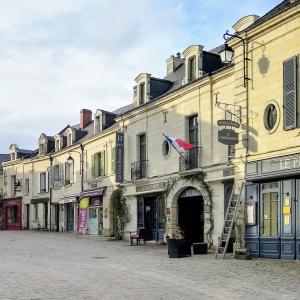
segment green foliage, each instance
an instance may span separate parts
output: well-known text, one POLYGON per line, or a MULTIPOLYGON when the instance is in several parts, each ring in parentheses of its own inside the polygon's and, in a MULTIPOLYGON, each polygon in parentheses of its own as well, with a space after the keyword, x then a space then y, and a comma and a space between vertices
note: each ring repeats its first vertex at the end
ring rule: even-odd
POLYGON ((114 190, 111 196, 111 210, 112 214, 113 230, 113 236, 117 238, 118 239, 122 239, 124 231, 126 225, 129 221, 129 214, 128 207, 126 203, 126 200, 122 193, 121 189, 116 189, 118 190, 114 190))

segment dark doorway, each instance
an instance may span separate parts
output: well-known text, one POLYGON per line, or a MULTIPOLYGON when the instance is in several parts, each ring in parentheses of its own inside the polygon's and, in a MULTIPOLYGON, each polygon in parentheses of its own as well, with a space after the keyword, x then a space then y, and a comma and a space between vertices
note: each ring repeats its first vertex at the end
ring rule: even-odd
POLYGON ((48 203, 44 203, 44 228, 47 229, 48 225, 48 203))
POLYGON ((144 219, 146 232, 147 236, 146 240, 156 240, 157 238, 157 222, 156 218, 157 214, 156 205, 156 198, 154 197, 145 198, 144 199, 144 219))
POLYGON ((26 204, 26 212, 27 216, 26 229, 28 229, 29 231, 30 227, 30 204, 26 204))
POLYGON ((185 239, 192 242, 203 242, 204 238, 204 219, 203 202, 203 198, 198 190, 192 188, 188 188, 181 194, 178 200, 178 224, 181 229, 185 239))
POLYGON ((66 225, 67 231, 73 231, 74 229, 74 203, 68 203, 66 204, 67 214, 67 220, 66 225))
POLYGON ((59 206, 57 203, 55 206, 55 217, 56 231, 59 232, 59 206))

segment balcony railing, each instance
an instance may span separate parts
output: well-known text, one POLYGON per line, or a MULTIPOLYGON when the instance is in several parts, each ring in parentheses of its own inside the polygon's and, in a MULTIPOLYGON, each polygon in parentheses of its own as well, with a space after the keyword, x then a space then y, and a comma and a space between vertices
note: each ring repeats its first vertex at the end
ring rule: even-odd
POLYGON ((191 149, 186 151, 179 158, 179 171, 185 171, 195 169, 200 167, 200 156, 201 148, 199 147, 195 147, 191 149))
POLYGON ((144 161, 140 161, 132 163, 131 164, 131 180, 134 181, 141 179, 146 177, 146 173, 147 165, 148 161, 146 160, 142 160, 144 161))

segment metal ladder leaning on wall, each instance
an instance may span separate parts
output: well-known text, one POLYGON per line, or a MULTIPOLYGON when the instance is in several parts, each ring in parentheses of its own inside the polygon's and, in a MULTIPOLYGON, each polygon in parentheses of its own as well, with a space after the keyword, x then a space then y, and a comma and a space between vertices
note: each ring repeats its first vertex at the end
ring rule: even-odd
POLYGON ((236 218, 237 208, 241 199, 243 189, 244 185, 244 182, 241 183, 239 188, 237 183, 235 180, 234 184, 230 198, 228 203, 223 227, 221 234, 219 238, 218 244, 215 255, 215 258, 218 258, 220 254, 222 258, 224 258, 227 250, 232 231, 236 218), (225 242, 225 246, 222 246, 224 243, 225 242))

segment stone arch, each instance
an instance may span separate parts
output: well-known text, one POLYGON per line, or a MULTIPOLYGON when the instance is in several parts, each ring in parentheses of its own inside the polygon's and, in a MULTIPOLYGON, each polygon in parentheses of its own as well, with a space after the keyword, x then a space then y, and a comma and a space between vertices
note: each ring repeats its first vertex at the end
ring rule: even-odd
POLYGON ((188 188, 194 188, 198 190, 201 194, 203 198, 204 212, 204 239, 211 247, 212 243, 212 238, 211 236, 213 228, 212 205, 211 193, 206 183, 200 179, 195 177, 191 178, 181 178, 176 181, 171 187, 166 196, 166 208, 168 212, 166 223, 166 235, 171 237, 178 234, 178 199, 181 193, 188 188))

